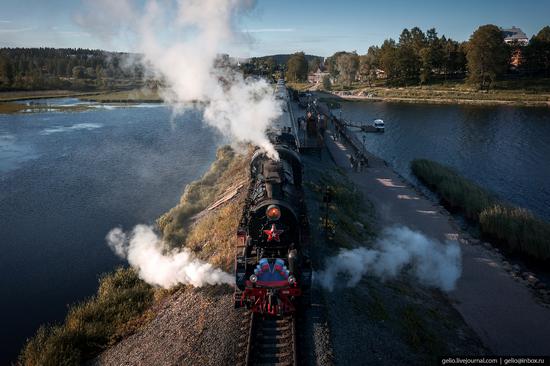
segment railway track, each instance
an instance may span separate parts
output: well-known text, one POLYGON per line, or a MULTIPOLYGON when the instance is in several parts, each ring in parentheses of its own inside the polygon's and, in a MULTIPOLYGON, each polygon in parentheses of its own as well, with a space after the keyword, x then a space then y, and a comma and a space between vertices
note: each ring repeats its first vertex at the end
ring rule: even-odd
POLYGON ((248 333, 246 337, 246 342, 243 344, 245 357, 243 364, 246 366, 258 365, 267 366, 298 366, 298 361, 296 343, 296 321, 295 316, 291 315, 283 317, 265 317, 260 314, 254 313, 249 313, 249 319, 242 321, 248 324, 248 333))

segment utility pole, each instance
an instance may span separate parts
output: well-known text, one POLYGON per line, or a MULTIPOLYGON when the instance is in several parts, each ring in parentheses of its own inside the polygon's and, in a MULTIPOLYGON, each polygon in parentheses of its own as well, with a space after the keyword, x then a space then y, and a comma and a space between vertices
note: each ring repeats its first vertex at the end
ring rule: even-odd
POLYGON ((332 190, 330 186, 326 186, 325 191, 323 198, 323 202, 325 203, 325 210, 324 227, 325 235, 328 236, 328 221, 329 209, 329 205, 332 200, 332 190))

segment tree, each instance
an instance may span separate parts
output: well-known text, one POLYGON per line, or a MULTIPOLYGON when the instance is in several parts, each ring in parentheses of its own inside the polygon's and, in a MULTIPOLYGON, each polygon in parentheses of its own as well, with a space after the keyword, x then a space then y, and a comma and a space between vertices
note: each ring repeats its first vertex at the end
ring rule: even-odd
POLYGON ((273 58, 274 57, 267 57, 264 61, 264 66, 268 74, 269 75, 270 75, 275 72, 276 66, 277 66, 273 58))
POLYGON ((8 58, 1 56, 0 57, 0 83, 5 85, 8 87, 12 86, 15 76, 14 69, 12 64, 8 58))
POLYGON ((504 40, 501 30, 496 25, 485 25, 480 27, 472 34, 468 45, 467 56, 469 76, 468 78, 470 82, 477 83, 481 89, 490 87, 492 82, 506 71, 509 60, 509 52, 504 40))
POLYGON ((72 70, 72 76, 77 79, 79 79, 84 78, 85 74, 85 68, 81 66, 74 66, 72 70))
POLYGON ((359 61, 359 75, 361 76, 361 80, 368 82, 370 88, 372 82, 376 77, 376 70, 379 66, 379 57, 380 49, 375 46, 371 46, 368 50, 366 55, 360 56, 359 61))
POLYGON ((396 63, 397 71, 402 81, 413 80, 418 80, 419 76, 421 63, 420 60, 420 50, 425 46, 425 35, 419 28, 415 27, 410 32, 407 28, 403 30, 400 36, 396 56, 396 63))
POLYGON ((309 72, 313 73, 318 71, 317 70, 320 68, 321 63, 321 59, 318 58, 318 57, 314 57, 316 58, 311 59, 308 64, 308 68, 309 72))
POLYGON ((329 91, 331 90, 332 86, 329 75, 325 75, 322 81, 323 89, 329 91))
POLYGON ((340 51, 335 53, 331 56, 329 57, 325 60, 325 66, 330 75, 333 79, 339 79, 339 71, 337 65, 337 60, 339 56, 346 53, 345 51, 340 51))
POLYGON ((399 76, 398 72, 397 61, 397 52, 398 48, 394 40, 390 38, 390 39, 384 41, 380 49, 379 56, 379 64, 381 69, 385 72, 387 77, 390 82, 394 80, 399 76))
POLYGON ((336 65, 338 72, 339 76, 339 80, 341 83, 345 83, 349 86, 351 86, 352 82, 355 81, 356 77, 359 67, 359 57, 355 51, 351 53, 344 53, 338 56, 336 60, 336 65))
POLYGON ((303 81, 307 80, 308 66, 307 61, 303 52, 299 52, 292 55, 289 59, 287 63, 287 77, 289 81, 295 81, 293 82, 303 81))
POLYGON ((448 76, 453 76, 464 73, 466 66, 466 58, 465 54, 466 44, 462 45, 455 41, 451 39, 447 39, 443 36, 441 39, 442 51, 442 62, 441 67, 446 80, 448 76))
POLYGON ((531 75, 542 75, 548 77, 550 76, 550 26, 546 26, 539 31, 531 40, 525 51, 526 67, 531 75))

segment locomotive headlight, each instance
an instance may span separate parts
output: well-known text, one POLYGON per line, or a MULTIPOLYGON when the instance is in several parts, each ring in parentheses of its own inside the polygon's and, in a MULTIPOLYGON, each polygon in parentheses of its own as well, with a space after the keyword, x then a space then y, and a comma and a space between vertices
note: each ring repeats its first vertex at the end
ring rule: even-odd
POLYGON ((252 274, 249 279, 251 279, 249 280, 253 283, 256 283, 257 281, 257 276, 254 274, 252 274))
POLYGON ((269 220, 274 221, 278 220, 280 218, 281 214, 280 208, 278 206, 274 205, 269 205, 266 211, 266 216, 267 216, 269 220))
POLYGON ((291 274, 288 278, 288 281, 290 285, 292 285, 296 283, 296 278, 292 275, 291 274))

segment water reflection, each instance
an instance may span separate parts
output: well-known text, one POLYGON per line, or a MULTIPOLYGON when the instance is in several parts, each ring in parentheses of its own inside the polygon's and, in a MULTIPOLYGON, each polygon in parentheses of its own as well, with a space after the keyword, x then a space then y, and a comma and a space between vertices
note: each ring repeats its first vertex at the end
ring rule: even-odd
POLYGON ((367 134, 366 141, 368 149, 391 163, 398 172, 414 182, 409 166, 411 160, 417 158, 427 158, 452 166, 462 174, 494 192, 504 199, 528 208, 550 220, 550 165, 547 160, 550 155, 550 113, 547 108, 524 108, 504 106, 476 106, 424 105, 397 103, 343 103, 343 116, 357 122, 381 117, 386 123, 386 132, 382 134, 367 134))

